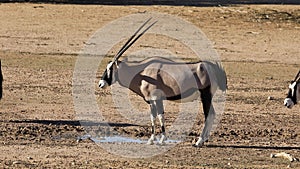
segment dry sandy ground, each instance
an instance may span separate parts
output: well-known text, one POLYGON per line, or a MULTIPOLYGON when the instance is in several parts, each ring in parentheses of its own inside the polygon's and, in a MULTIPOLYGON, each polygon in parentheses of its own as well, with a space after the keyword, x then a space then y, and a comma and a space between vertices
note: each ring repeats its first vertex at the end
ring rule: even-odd
MULTIPOLYGON (((269 158, 271 153, 286 152, 296 157, 300 158, 300 122, 299 105, 290 110, 283 107, 283 100, 286 94, 289 81, 293 79, 300 66, 300 11, 299 6, 246 6, 222 7, 122 6, 67 5, 34 4, 0 4, 0 55, 2 62, 2 69, 4 76, 4 98, 0 103, 0 168, 283 168, 288 167, 300 168, 300 162, 289 163, 286 159, 269 158), (170 14, 184 19, 191 22, 201 29, 212 42, 219 54, 228 76, 228 88, 226 100, 226 106, 218 128, 213 132, 209 141, 201 148, 195 148, 191 146, 193 141, 199 135, 203 120, 203 115, 196 116, 200 123, 195 123, 193 129, 185 140, 169 150, 148 158, 131 158, 117 155, 96 144, 89 139, 77 142, 78 137, 83 136, 86 132, 76 119, 72 94, 72 77, 77 56, 88 40, 98 29, 117 18, 133 13, 143 13, 152 11, 170 14), (274 99, 268 101, 267 97, 271 95, 274 99)), ((111 101, 110 89, 102 90, 95 89, 100 107, 105 107, 104 113, 113 125, 115 130, 141 139, 149 137, 150 125, 139 125, 125 122, 116 111, 111 101)), ((170 107, 166 110, 167 130, 176 117, 178 108, 170 103, 170 107)), ((136 143, 116 143, 121 148, 136 143)), ((96 74, 98 79, 102 72, 96 74)), ((163 44, 165 40, 157 40, 163 44)), ((152 148, 159 149, 155 144, 152 148)), ((170 48, 176 48, 171 43, 170 48)), ((141 103, 141 107, 148 107, 141 103)))

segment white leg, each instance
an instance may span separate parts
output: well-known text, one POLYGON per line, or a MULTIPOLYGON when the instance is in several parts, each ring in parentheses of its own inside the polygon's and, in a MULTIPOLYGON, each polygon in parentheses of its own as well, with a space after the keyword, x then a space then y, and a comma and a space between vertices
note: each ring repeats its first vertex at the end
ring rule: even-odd
POLYGON ((151 108, 151 116, 150 114, 151 122, 151 128, 152 126, 151 131, 152 133, 150 138, 147 143, 147 144, 152 145, 154 144, 155 138, 155 122, 157 114, 156 109, 156 105, 152 102, 150 106, 151 108))
POLYGON ((204 144, 208 139, 213 126, 214 121, 215 117, 215 113, 213 107, 211 107, 212 111, 210 111, 207 118, 206 118, 203 130, 198 140, 195 144, 196 147, 202 147, 204 144))
POLYGON ((155 140, 155 134, 152 134, 147 143, 149 145, 153 145, 155 140))
POLYGON ((159 142, 159 144, 164 145, 165 143, 166 138, 167 140, 165 132, 165 123, 164 114, 159 114, 158 117, 161 127, 161 129, 162 133, 161 138, 159 142))
POLYGON ((165 125, 164 112, 163 105, 163 101, 161 100, 156 100, 155 103, 157 108, 158 118, 160 123, 161 129, 161 139, 159 140, 159 144, 163 145, 165 144, 165 140, 168 138, 166 138, 165 125))

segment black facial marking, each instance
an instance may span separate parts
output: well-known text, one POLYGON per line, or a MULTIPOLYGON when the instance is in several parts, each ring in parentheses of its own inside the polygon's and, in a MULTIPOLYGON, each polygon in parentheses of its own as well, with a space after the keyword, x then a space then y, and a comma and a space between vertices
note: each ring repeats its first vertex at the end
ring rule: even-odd
POLYGON ((165 133, 165 127, 163 126, 161 126, 161 133, 165 133))
POLYGON ((152 134, 155 134, 155 125, 154 127, 152 124, 151 129, 152 134))
POLYGON ((296 84, 294 88, 292 100, 293 100, 294 104, 297 104, 297 88, 298 84, 296 84))

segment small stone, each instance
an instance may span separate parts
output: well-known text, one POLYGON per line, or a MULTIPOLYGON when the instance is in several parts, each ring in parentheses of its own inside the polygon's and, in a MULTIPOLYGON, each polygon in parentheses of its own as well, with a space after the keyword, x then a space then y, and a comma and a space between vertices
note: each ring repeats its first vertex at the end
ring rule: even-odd
POLYGON ((16 161, 15 161, 11 164, 21 164, 22 162, 18 160, 16 161))
POLYGON ((268 96, 268 100, 274 100, 274 97, 272 96, 268 96))

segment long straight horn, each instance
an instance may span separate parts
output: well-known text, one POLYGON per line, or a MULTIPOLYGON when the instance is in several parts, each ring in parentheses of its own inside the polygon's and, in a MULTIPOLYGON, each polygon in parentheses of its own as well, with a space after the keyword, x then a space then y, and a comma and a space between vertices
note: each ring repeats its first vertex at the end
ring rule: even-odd
POLYGON ((154 25, 157 21, 156 21, 149 26, 141 33, 134 39, 123 49, 121 50, 119 54, 116 55, 116 60, 131 46, 139 39, 142 35, 154 25))
POLYGON ((150 17, 138 30, 134 33, 121 49, 115 56, 113 60, 113 62, 117 61, 122 54, 134 43, 148 30, 154 25, 157 21, 156 21, 146 28, 143 32, 138 35, 137 35, 140 30, 152 19, 150 17))
POLYGON ((300 79, 300 69, 296 76, 294 80, 295 81, 299 81, 300 79))
POLYGON ((127 41, 118 52, 114 57, 113 60, 115 60, 117 55, 127 46, 130 42, 138 33, 152 18, 150 18, 144 22, 136 31, 127 41))

